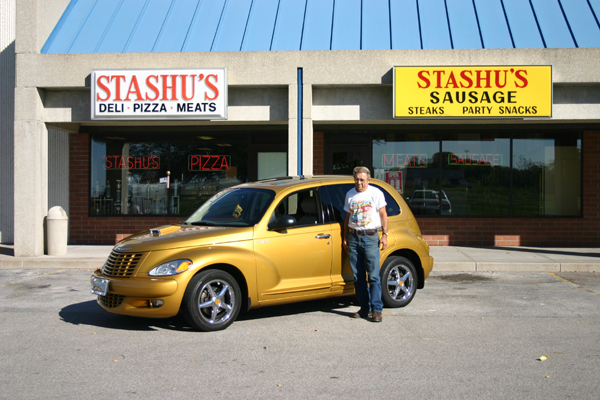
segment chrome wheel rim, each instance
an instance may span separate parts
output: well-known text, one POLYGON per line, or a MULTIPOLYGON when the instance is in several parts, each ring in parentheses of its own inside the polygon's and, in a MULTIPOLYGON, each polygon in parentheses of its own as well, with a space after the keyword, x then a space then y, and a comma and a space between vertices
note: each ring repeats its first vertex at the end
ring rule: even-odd
POLYGON ((414 278, 410 269, 406 266, 401 264, 391 268, 387 277, 387 287, 389 294, 393 300, 402 301, 409 299, 412 295, 414 291, 414 278))
POLYGON ((213 325, 222 323, 230 319, 234 309, 236 299, 233 291, 227 282, 220 280, 213 280, 204 284, 200 290, 199 305, 200 316, 208 323, 213 325))

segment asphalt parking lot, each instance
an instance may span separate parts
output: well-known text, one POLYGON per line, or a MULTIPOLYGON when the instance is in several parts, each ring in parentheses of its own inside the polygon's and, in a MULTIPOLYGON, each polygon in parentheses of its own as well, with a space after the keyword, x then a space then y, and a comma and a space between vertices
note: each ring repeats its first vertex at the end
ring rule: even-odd
POLYGON ((149 399, 170 398, 306 398, 517 399, 597 399, 600 385, 600 274, 592 272, 568 273, 434 272, 409 306, 403 309, 385 309, 383 323, 377 324, 348 317, 356 308, 351 297, 254 310, 240 317, 228 330, 212 333, 197 332, 188 327, 183 319, 151 320, 112 315, 101 310, 88 290, 91 271, 72 269, 0 270, 1 399, 79 399, 85 397, 100 399, 131 398, 149 399))

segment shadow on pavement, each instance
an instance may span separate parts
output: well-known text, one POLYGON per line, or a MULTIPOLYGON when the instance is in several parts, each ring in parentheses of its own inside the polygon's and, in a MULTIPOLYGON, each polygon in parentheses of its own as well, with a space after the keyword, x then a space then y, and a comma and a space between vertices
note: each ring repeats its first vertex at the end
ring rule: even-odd
POLYGON ((353 309, 351 312, 339 310, 358 304, 352 295, 351 297, 342 297, 289 304, 276 306, 272 306, 251 310, 245 313, 241 313, 237 320, 242 321, 246 321, 276 317, 303 314, 313 312, 323 312, 332 313, 348 317, 357 311, 353 309))
MULTIPOLYGON (((86 302, 69 305, 63 308, 59 313, 61 320, 67 323, 75 325, 87 325, 110 329, 133 331, 154 331, 160 329, 183 331, 198 332, 195 328, 191 327, 181 315, 165 319, 136 317, 112 314, 101 309, 94 299, 86 302)), ((336 314, 349 318, 356 310, 350 312, 338 310, 357 304, 353 297, 337 298, 320 300, 254 309, 239 315, 236 321, 250 321, 283 316, 296 315, 318 311, 336 314)))
POLYGON ((143 318, 119 315, 106 312, 99 307, 95 300, 74 304, 65 307, 58 313, 62 321, 75 325, 87 325, 100 327, 110 329, 114 329, 136 331, 152 331, 160 329, 167 329, 181 331, 194 331, 194 329, 188 325, 182 316, 177 316, 165 319, 151 318, 143 318))

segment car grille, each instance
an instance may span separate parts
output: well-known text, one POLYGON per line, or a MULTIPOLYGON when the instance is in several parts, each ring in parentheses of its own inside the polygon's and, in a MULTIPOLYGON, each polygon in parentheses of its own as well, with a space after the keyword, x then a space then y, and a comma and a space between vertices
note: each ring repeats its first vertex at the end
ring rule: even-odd
POLYGON ((143 254, 125 253, 119 253, 112 251, 102 269, 102 274, 106 276, 113 277, 128 278, 132 277, 142 258, 143 254))
POLYGON ((113 294, 108 293, 107 296, 103 297, 102 296, 98 296, 98 300, 104 307, 109 308, 115 308, 121 305, 125 297, 125 296, 121 295, 113 294))

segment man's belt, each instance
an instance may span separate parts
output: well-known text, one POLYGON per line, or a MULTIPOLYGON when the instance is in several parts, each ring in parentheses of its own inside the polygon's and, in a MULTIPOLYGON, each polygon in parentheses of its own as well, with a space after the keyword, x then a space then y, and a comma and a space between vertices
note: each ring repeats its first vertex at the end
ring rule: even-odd
POLYGON ((358 230, 350 228, 349 227, 349 231, 352 233, 354 233, 360 236, 365 235, 372 235, 377 234, 378 230, 377 229, 363 230, 358 230))

